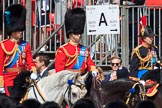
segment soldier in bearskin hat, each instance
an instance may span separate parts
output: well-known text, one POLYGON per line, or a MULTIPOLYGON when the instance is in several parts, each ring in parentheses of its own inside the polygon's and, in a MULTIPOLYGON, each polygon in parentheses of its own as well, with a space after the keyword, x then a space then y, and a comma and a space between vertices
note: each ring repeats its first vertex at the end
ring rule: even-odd
POLYGON ((146 76, 151 73, 154 72, 154 76, 157 72, 157 76, 159 73, 156 69, 157 69, 157 61, 159 60, 158 51, 157 47, 153 45, 153 40, 155 35, 156 36, 153 32, 150 26, 145 26, 147 27, 142 27, 141 32, 142 40, 143 40, 142 44, 138 46, 132 51, 130 65, 130 75, 134 80, 134 77, 138 78, 139 80, 143 79, 147 81, 142 84, 144 84, 145 83, 149 85, 155 85, 151 87, 153 88, 148 89, 147 94, 145 95, 149 96, 153 96, 156 92, 157 91, 156 89, 159 85, 156 81, 157 79, 155 78, 151 80, 147 80, 150 78, 148 76, 146 80, 146 76), (153 80, 155 81, 152 81, 153 80))
POLYGON ((102 75, 100 74, 98 74, 98 69, 97 71, 96 66, 92 60, 90 56, 90 55, 89 51, 87 47, 82 45, 79 43, 81 39, 82 35, 84 31, 85 20, 85 12, 83 9, 79 8, 75 8, 71 10, 68 10, 66 14, 65 15, 65 23, 66 35, 69 40, 68 43, 67 43, 63 45, 59 48, 58 49, 56 53, 55 64, 55 68, 56 72, 59 72, 63 70, 69 70, 74 72, 78 72, 82 74, 86 73, 88 71, 92 72, 93 75, 98 77, 95 78, 101 78, 102 75))
POLYGON ((26 13, 26 9, 24 6, 17 4, 13 4, 15 5, 12 5, 7 8, 6 9, 4 14, 5 28, 5 32, 9 37, 9 39, 7 39, 0 43, 0 53, 1 57, 0 62, 0 85, 1 91, 4 87, 6 95, 10 96, 12 93, 13 81, 19 73, 20 72, 24 70, 30 70, 35 72, 35 64, 33 61, 33 60, 29 43, 21 39, 22 38, 22 34, 25 29, 26 13))

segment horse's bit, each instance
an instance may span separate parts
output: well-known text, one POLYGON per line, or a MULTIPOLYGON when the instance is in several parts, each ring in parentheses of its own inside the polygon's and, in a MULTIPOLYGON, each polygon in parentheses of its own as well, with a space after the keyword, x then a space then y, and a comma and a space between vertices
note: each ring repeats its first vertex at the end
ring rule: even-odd
POLYGON ((70 85, 69 84, 64 94, 64 97, 65 97, 65 95, 66 95, 67 91, 68 91, 68 101, 71 107, 73 105, 71 101, 71 95, 70 95, 70 92, 71 92, 71 86, 74 85, 82 89, 85 87, 85 85, 80 83, 80 85, 76 85, 75 81, 76 82, 76 80, 77 78, 74 80, 74 83, 70 85), (69 90, 69 91, 68 90, 69 90))
POLYGON ((140 100, 144 100, 146 95, 145 87, 140 83, 138 82, 136 82, 132 87, 128 96, 128 97, 126 101, 127 106, 129 102, 132 94, 135 92, 135 87, 137 87, 138 86, 140 90, 139 94, 140 98, 140 100), (132 89, 132 93, 131 91, 132 89))
POLYGON ((44 102, 46 101, 44 96, 37 84, 36 80, 34 80, 30 78, 26 78, 26 83, 27 81, 30 85, 28 88, 28 89, 25 95, 20 101, 21 104, 24 100, 26 100, 29 92, 29 88, 32 87, 34 92, 34 94, 37 100, 38 100, 38 98, 36 94, 36 92, 34 88, 34 85, 38 93, 44 102), (32 84, 33 84, 33 85, 32 86, 32 84))

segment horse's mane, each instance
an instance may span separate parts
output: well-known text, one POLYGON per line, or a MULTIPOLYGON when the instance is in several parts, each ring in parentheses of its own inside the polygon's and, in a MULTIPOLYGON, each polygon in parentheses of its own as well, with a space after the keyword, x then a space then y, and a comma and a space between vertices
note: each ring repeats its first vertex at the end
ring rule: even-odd
MULTIPOLYGON (((62 102, 65 96, 66 91, 70 89, 68 89, 69 87, 68 80, 73 80, 77 79, 77 81, 79 77, 79 73, 73 72, 67 70, 63 70, 63 71, 56 73, 53 74, 49 76, 45 77, 41 79, 37 82, 36 87, 34 84, 34 87, 39 90, 35 90, 38 91, 43 95, 43 96, 46 102, 47 101, 54 101, 60 105, 62 102)), ((31 88, 30 89, 28 95, 27 99, 28 98, 36 98, 34 93, 35 89, 31 88)), ((38 100, 42 103, 45 102, 42 99, 42 98, 38 92, 36 92, 38 100)))
POLYGON ((115 80, 107 82, 102 82, 102 88, 104 89, 108 89, 114 87, 114 86, 117 87, 127 86, 134 83, 132 80, 126 79, 117 79, 119 80, 115 80))
MULTIPOLYGON (((157 82, 160 82, 160 70, 159 69, 155 69, 155 70, 150 71, 143 75, 142 79, 145 80, 150 79, 157 82)), ((162 70, 161 69, 161 71, 162 71, 162 70)))
POLYGON ((113 100, 120 99, 124 98, 126 94, 128 94, 129 91, 135 82, 132 81, 127 79, 121 79, 115 80, 108 82, 103 82, 99 83, 97 80, 93 79, 92 78, 92 83, 90 95, 91 98, 95 100, 93 101, 96 102, 100 101, 101 102, 96 104, 98 108, 102 108, 102 105, 104 105, 108 102, 112 101, 113 100))
POLYGON ((131 88, 135 82, 131 80, 127 79, 119 79, 117 80, 116 80, 108 82, 102 82, 101 87, 102 85, 102 90, 105 91, 107 91, 108 90, 110 94, 113 93, 121 91, 121 92, 124 91, 128 90, 128 88, 131 88))
POLYGON ((25 84, 26 82, 26 78, 29 77, 30 77, 31 73, 32 72, 27 71, 23 71, 21 72, 20 72, 14 80, 14 86, 21 86, 25 84))
POLYGON ((39 86, 50 90, 53 89, 58 86, 63 86, 66 82, 67 84, 68 80, 70 80, 74 78, 78 73, 75 73, 67 70, 63 70, 63 71, 56 73, 53 74, 49 76, 43 78, 38 82, 39 86), (47 87, 44 87, 45 86, 47 87))
MULTIPOLYGON (((61 85, 61 87, 67 83, 67 81, 74 78, 78 73, 76 73, 69 71, 65 70, 58 73, 55 73, 49 76, 42 78, 39 82, 38 80, 38 84, 41 88, 45 88, 48 91, 56 89, 59 85, 59 88, 61 85)), ((11 96, 11 97, 16 99, 19 100, 23 97, 26 92, 27 88, 26 87, 22 87, 26 84, 27 84, 26 79, 28 77, 30 77, 31 73, 32 72, 26 71, 22 71, 24 72, 20 72, 14 80, 14 83, 13 92, 11 96)))
POLYGON ((26 82, 26 78, 29 77, 30 77, 31 73, 30 71, 24 71, 20 72, 14 80, 14 85, 12 89, 13 89, 10 97, 11 97, 17 100, 18 101, 23 97, 26 92, 27 88, 26 90, 25 84, 28 84, 26 82))

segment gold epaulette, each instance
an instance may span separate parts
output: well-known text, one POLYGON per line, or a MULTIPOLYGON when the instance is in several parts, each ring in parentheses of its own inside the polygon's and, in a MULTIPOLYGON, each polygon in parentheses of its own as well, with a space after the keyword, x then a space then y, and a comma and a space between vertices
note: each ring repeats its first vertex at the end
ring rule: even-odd
POLYGON ((143 47, 141 46, 143 45, 140 45, 136 47, 133 51, 131 55, 131 61, 132 59, 134 54, 136 54, 138 58, 140 61, 140 68, 148 68, 152 55, 151 56, 149 52, 146 56, 147 57, 142 58, 140 54, 139 48, 143 47))
MULTIPOLYGON (((64 44, 58 48, 61 48, 67 45, 67 43, 64 44)), ((57 54, 58 50, 57 48, 57 52, 56 50, 55 57, 57 54)))
POLYGON ((142 70, 153 70, 153 67, 152 66, 146 67, 147 66, 143 67, 140 67, 137 69, 142 70))
MULTIPOLYGON (((73 60, 71 60, 71 61, 66 63, 65 66, 68 66, 72 64, 72 62, 73 64, 76 59, 77 59, 78 55, 78 52, 76 50, 75 54, 72 55, 68 53, 68 52, 64 47, 64 46, 68 45, 66 44, 63 45, 59 47, 62 48, 65 55, 69 58, 73 58, 73 60)), ((58 51, 57 49, 56 56, 58 51)))
POLYGON ((133 51, 131 55, 131 60, 134 54, 135 53, 140 60, 145 62, 149 60, 150 60, 151 56, 149 56, 149 54, 144 58, 142 58, 140 54, 139 49, 140 47, 141 49, 142 45, 140 45, 136 47, 133 51))
POLYGON ((8 58, 6 56, 6 60, 5 58, 4 63, 5 63, 7 64, 4 64, 4 66, 8 66, 13 60, 16 54, 16 52, 20 53, 20 51, 18 47, 18 43, 17 45, 16 43, 11 51, 7 51, 3 42, 5 41, 1 42, 0 44, 2 48, 2 49, 7 56, 11 56, 11 60, 7 63, 6 63, 6 62, 8 58))
POLYGON ((3 42, 1 43, 0 43, 2 48, 6 55, 12 55, 18 47, 18 46, 19 45, 15 44, 12 50, 11 51, 7 51, 3 42))
POLYGON ((143 47, 141 46, 143 45, 140 45, 138 46, 132 51, 131 56, 131 60, 132 58, 134 54, 134 53, 139 52, 139 48, 143 47))

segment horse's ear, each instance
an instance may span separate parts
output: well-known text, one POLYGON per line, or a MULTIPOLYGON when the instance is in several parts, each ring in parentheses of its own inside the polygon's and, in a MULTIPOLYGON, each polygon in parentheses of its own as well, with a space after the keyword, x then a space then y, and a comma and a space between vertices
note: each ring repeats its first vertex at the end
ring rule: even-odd
POLYGON ((89 72, 88 72, 83 75, 79 73, 75 76, 74 81, 75 83, 80 82, 80 83, 84 83, 87 78, 89 74, 89 72))
POLYGON ((81 76, 84 81, 86 80, 89 74, 89 72, 85 72, 87 73, 81 76))

